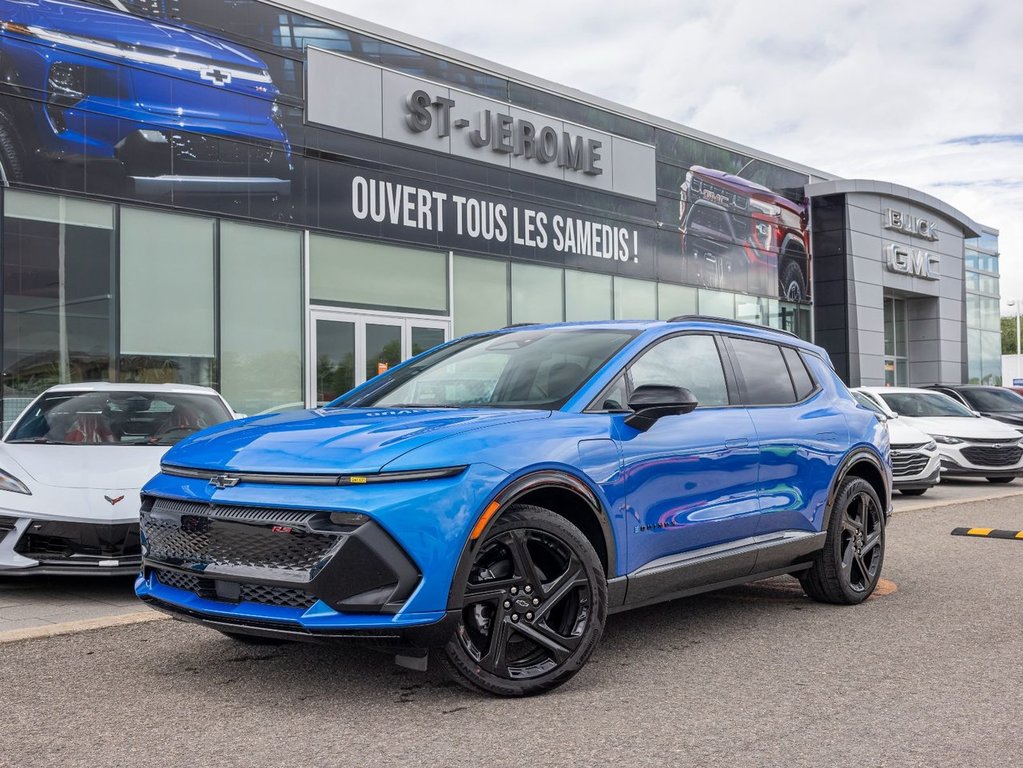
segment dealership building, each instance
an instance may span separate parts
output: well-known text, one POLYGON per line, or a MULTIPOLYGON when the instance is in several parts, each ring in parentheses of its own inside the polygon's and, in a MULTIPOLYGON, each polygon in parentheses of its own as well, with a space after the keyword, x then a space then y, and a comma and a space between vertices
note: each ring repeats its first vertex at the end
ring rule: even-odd
POLYGON ((3 390, 5 425, 34 396, 55 383, 94 380, 214 385, 241 412, 316 405, 448 338, 516 323, 708 314, 786 329, 825 347, 848 384, 1000 383, 997 231, 925 192, 877 180, 844 179, 299 0, 44 0, 34 5, 12 3, 0 31, 0 159, 2 172, 3 390))

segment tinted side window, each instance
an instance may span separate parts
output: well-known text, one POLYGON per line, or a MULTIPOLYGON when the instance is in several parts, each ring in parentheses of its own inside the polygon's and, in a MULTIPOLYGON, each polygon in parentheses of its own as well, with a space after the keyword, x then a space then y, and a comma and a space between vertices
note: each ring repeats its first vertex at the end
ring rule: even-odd
POLYGON ((782 350, 795 388, 796 400, 802 400, 810 395, 815 390, 815 385, 799 353, 795 350, 791 348, 786 347, 782 350))
POLYGON ((728 405, 728 394, 723 368, 714 338, 707 335, 684 335, 667 339, 649 350, 630 367, 633 389, 645 385, 666 385, 688 388, 695 396, 700 406, 728 405))
POLYGON ((747 405, 771 405, 790 404, 796 401, 794 388, 780 347, 775 344, 746 339, 732 338, 731 343, 746 386, 747 405))

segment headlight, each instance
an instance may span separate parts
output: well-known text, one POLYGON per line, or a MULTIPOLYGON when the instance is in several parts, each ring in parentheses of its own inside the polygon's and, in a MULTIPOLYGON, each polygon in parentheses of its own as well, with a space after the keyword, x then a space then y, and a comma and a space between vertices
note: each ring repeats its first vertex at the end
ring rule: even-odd
POLYGON ((32 495, 27 486, 14 476, 0 469, 0 490, 8 491, 28 495, 32 495))
MULTIPOLYGON (((924 449, 929 451, 937 449, 937 444, 933 439, 931 441, 924 445, 924 449)), ((1023 442, 1023 440, 1020 441, 1023 442)))
POLYGON ((936 435, 932 437, 937 443, 953 445, 954 444, 960 444, 965 441, 957 437, 936 435))
POLYGON ((769 216, 776 217, 781 215, 781 209, 779 206, 761 201, 751 197, 749 203, 751 209, 762 213, 769 216))

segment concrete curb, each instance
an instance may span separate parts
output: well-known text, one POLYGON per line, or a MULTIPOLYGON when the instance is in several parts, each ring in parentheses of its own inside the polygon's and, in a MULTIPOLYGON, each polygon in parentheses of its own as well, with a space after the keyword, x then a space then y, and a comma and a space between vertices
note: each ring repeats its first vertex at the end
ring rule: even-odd
POLYGON ((113 627, 167 620, 169 616, 152 611, 140 612, 102 617, 40 626, 0 632, 0 645, 8 643, 45 638, 113 627))
POLYGON ((920 499, 922 500, 908 504, 901 504, 893 511, 893 515, 909 512, 919 511, 948 506, 964 505, 979 502, 999 500, 1023 495, 1023 485, 1016 489, 1008 490, 983 496, 955 499, 946 499, 933 501, 920 499))

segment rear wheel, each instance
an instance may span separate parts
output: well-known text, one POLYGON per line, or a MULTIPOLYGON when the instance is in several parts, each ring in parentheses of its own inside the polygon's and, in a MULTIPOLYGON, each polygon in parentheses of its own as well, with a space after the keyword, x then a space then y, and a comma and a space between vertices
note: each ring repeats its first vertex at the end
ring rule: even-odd
POLYGON ((908 488, 904 489, 899 489, 902 494, 908 496, 920 496, 924 494, 929 489, 923 488, 908 488))
POLYGON ((815 557, 812 567, 801 575, 800 582, 807 595, 821 602, 850 605, 862 602, 872 593, 880 577, 885 551, 885 516, 878 496, 871 484, 859 477, 849 476, 842 481, 832 507, 825 546, 815 557))
POLYGON ((591 544, 575 526, 545 508, 515 504, 495 522, 476 555, 463 590, 461 619, 442 654, 452 679, 469 688, 504 696, 525 696, 544 692, 565 683, 584 665, 601 637, 607 613, 607 587, 601 563, 591 544))
POLYGON ((1010 476, 1008 477, 990 477, 986 478, 988 482, 996 484, 1005 484, 1013 482, 1015 477, 1010 476))

